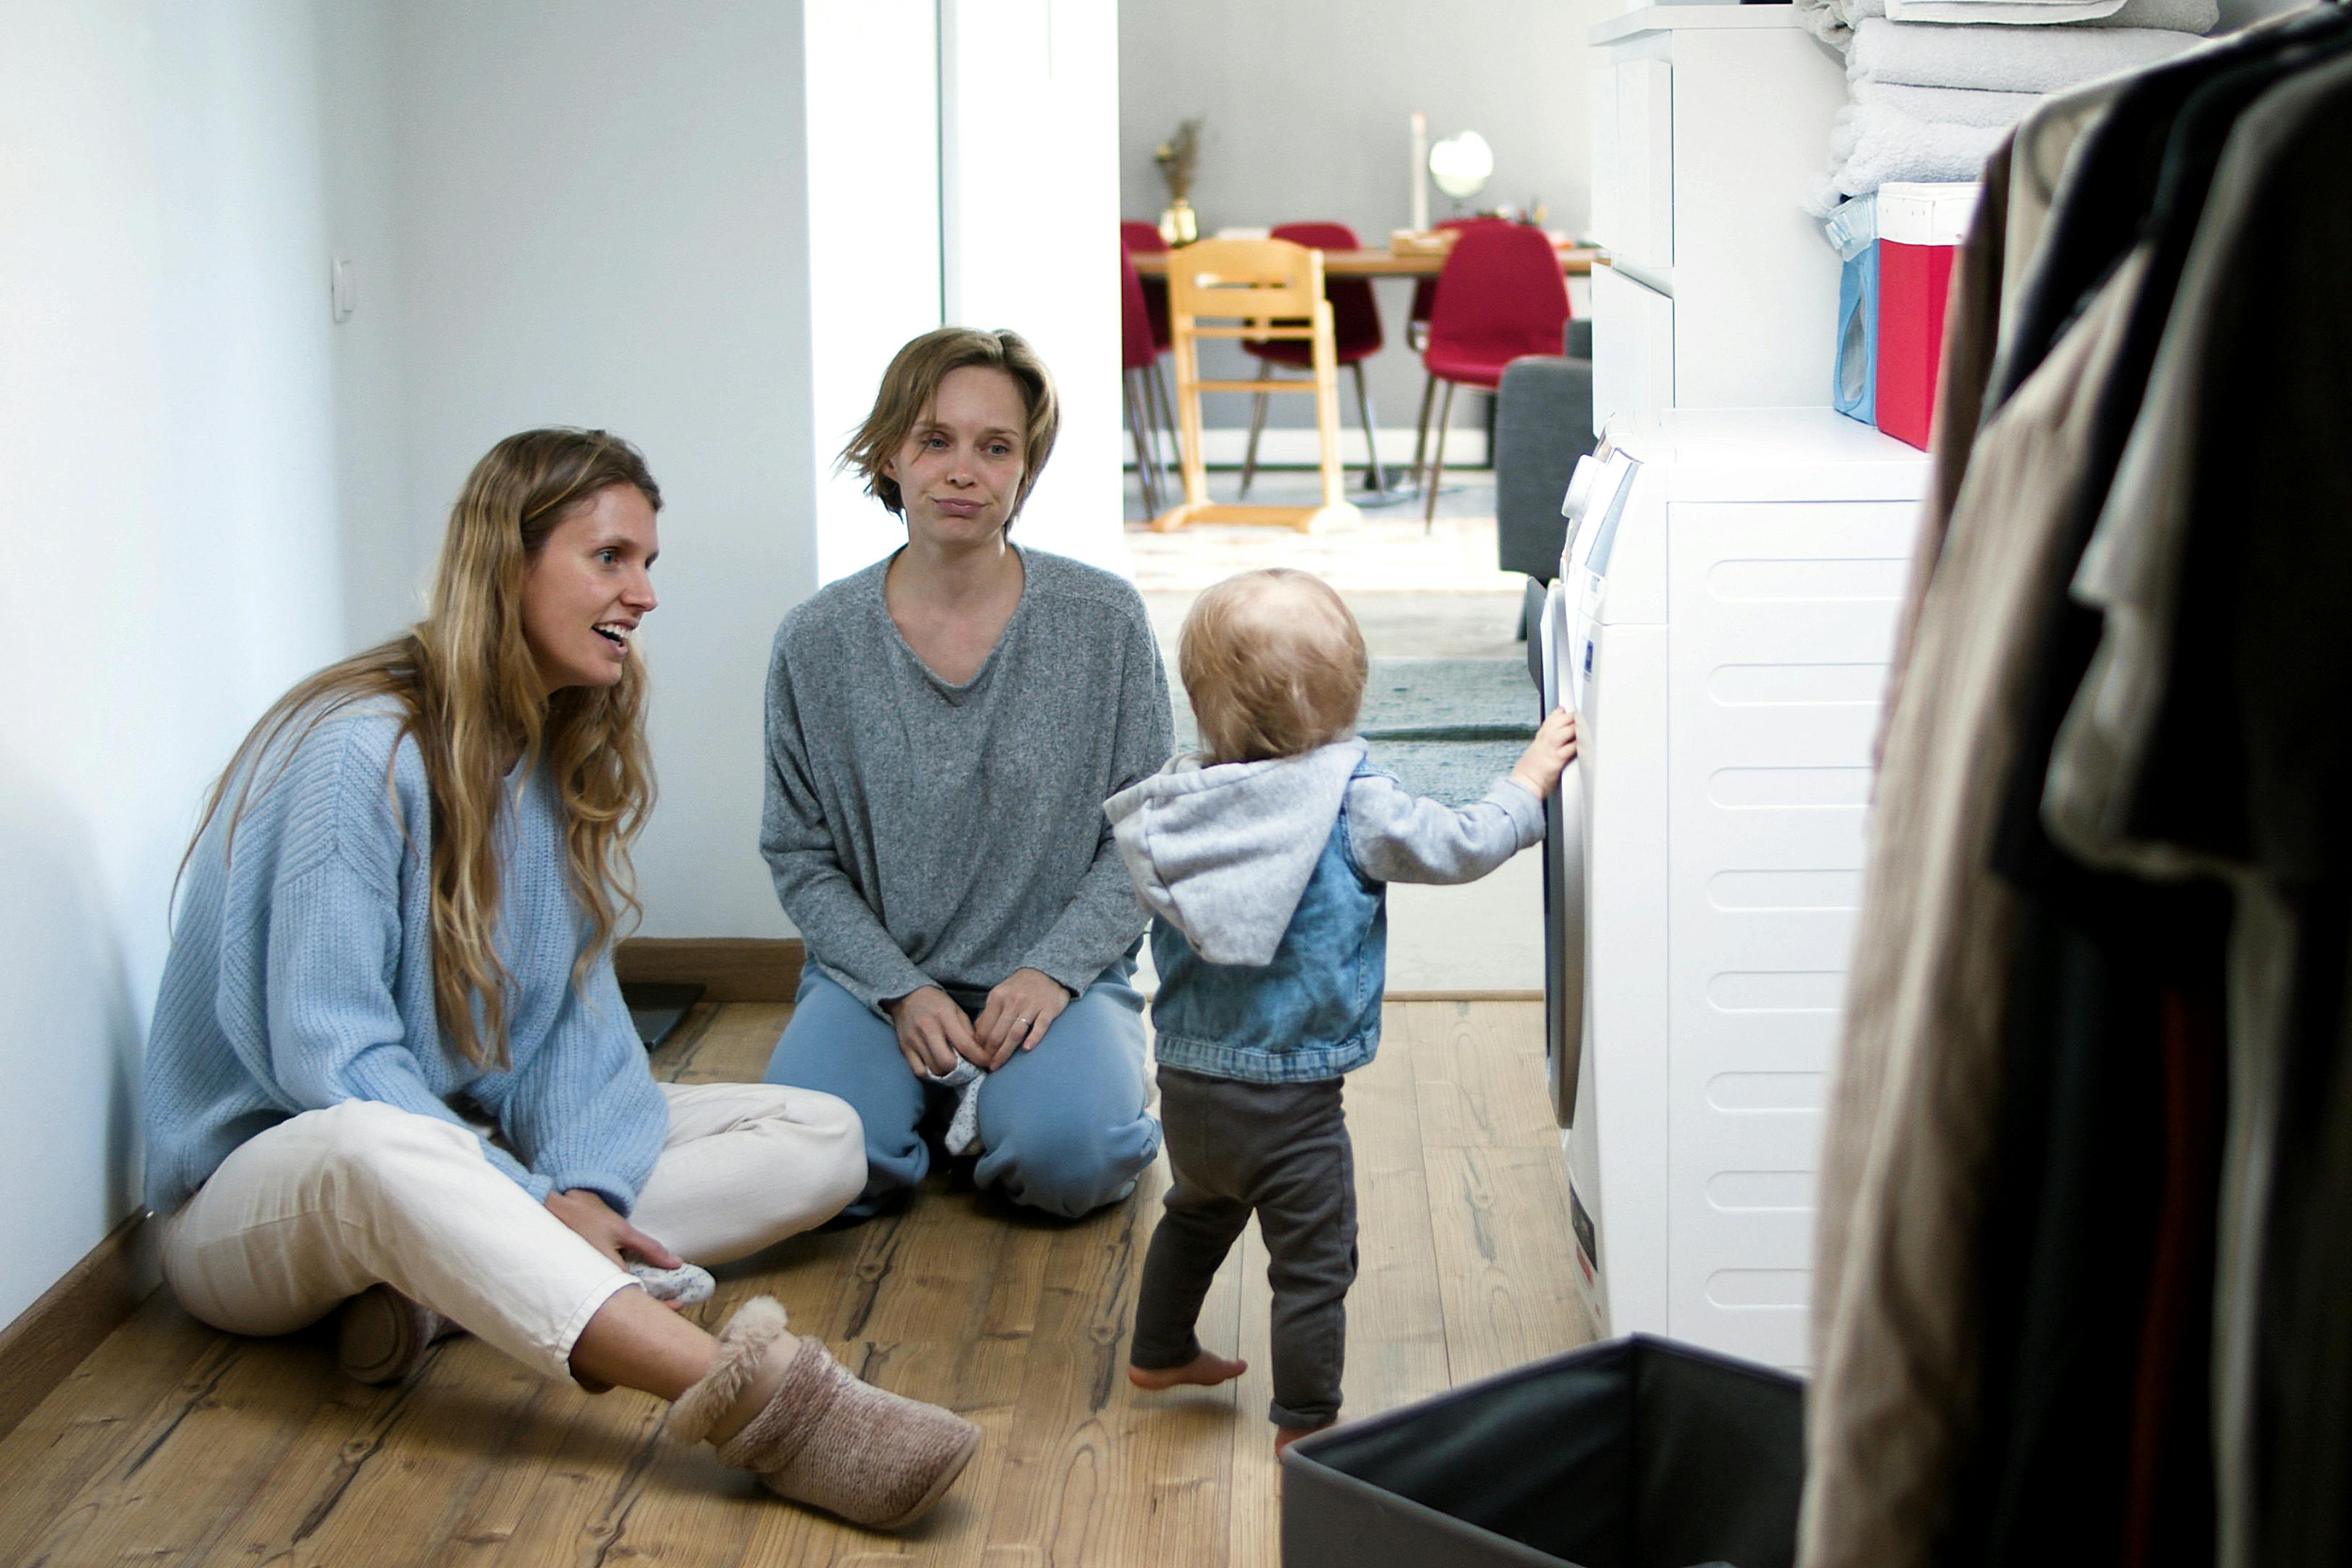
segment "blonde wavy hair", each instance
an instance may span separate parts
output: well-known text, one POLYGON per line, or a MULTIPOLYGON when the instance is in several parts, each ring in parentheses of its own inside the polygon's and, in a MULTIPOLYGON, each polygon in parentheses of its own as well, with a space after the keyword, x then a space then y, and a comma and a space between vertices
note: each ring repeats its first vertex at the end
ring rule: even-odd
POLYGON ((1348 735, 1356 725, 1368 674, 1367 650, 1360 627, 1339 595, 1317 575, 1288 568, 1270 568, 1228 577, 1200 594, 1179 634, 1179 668, 1208 760, 1213 763, 1260 761, 1297 755, 1348 735))
POLYGON ((571 687, 546 697, 521 626, 521 595, 530 563, 564 517, 611 485, 633 485, 657 511, 661 495, 640 453, 628 442, 601 430, 546 427, 503 439, 476 465, 451 512, 425 618, 401 636, 314 673, 280 698, 250 731, 208 795, 194 838, 199 841, 239 777, 224 856, 255 793, 260 756, 279 757, 278 773, 320 721, 358 701, 388 697, 402 705, 402 734, 416 743, 429 788, 431 816, 431 943, 436 1011, 443 1036, 478 1067, 508 1067, 507 971, 493 941, 502 898, 496 834, 507 772, 521 758, 526 777, 542 757, 551 769, 565 820, 570 880, 589 921, 589 934, 572 971, 575 984, 625 918, 639 913, 628 849, 654 805, 655 786, 643 726, 648 676, 634 645, 614 687, 571 687))

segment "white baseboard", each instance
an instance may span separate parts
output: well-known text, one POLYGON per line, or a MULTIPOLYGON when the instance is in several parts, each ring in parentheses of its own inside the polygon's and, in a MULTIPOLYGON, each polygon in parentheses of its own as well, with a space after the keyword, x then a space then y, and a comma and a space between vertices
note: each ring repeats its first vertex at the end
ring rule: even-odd
MULTIPOLYGON (((1317 432, 1308 428, 1270 428, 1261 434, 1259 458, 1261 467, 1313 468, 1320 461, 1317 432)), ((1447 434, 1445 457, 1447 468, 1481 468, 1489 466, 1484 428, 1458 426, 1447 434)), ((1211 468, 1238 468, 1242 463, 1247 438, 1246 427, 1224 428, 1212 427, 1204 431, 1204 460, 1211 468)), ((1412 460, 1414 431, 1382 427, 1378 433, 1379 454, 1384 467, 1402 475, 1412 460)), ((1344 467, 1361 468, 1369 463, 1361 428, 1343 426, 1340 435, 1340 457, 1344 467)), ((1132 437, 1121 437, 1126 469, 1133 471, 1132 437)))

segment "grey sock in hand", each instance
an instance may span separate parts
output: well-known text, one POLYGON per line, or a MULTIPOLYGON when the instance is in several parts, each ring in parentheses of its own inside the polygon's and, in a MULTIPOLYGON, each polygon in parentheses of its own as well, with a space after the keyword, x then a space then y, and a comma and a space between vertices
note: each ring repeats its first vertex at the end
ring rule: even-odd
POLYGON ((715 1291, 715 1279, 708 1270, 688 1262, 676 1268, 665 1269, 641 1260, 632 1260, 625 1266, 654 1300, 686 1305, 693 1305, 709 1300, 715 1291))

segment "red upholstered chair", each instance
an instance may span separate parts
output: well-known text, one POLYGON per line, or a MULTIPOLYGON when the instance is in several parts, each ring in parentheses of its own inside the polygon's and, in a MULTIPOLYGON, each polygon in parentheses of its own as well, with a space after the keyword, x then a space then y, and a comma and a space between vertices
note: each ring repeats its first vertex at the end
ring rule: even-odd
MULTIPOLYGON (((1417 353, 1426 347, 1428 325, 1435 300, 1438 278, 1423 277, 1416 279, 1406 324, 1406 340, 1408 347, 1417 353)), ((1481 224, 1507 224, 1509 220, 1487 216, 1472 216, 1443 220, 1432 226, 1433 231, 1457 231, 1481 224)))
POLYGON ((1161 485, 1163 470, 1158 445, 1160 420, 1153 386, 1160 349, 1150 323, 1145 296, 1125 240, 1120 247, 1122 305, 1122 357, 1126 416, 1133 441, 1139 484, 1148 516, 1156 517, 1164 510, 1161 485))
MULTIPOLYGON (((1433 310, 1439 277, 1423 277, 1416 279, 1405 329, 1406 345, 1417 354, 1426 349, 1429 321, 1433 310)), ((1425 381, 1424 393, 1416 419, 1416 444, 1412 462, 1412 470, 1417 477, 1423 467, 1428 426, 1435 385, 1434 377, 1425 381)), ((1488 216, 1470 216, 1444 220, 1432 226, 1436 231, 1458 231, 1483 224, 1508 224, 1508 220, 1488 216)))
MULTIPOLYGON (((1168 284, 1163 277, 1139 277, 1155 353, 1145 379, 1156 401, 1150 414, 1156 428, 1167 431, 1171 448, 1175 443, 1174 402, 1162 361, 1171 349, 1172 334, 1170 319, 1168 284)), ((1120 227, 1122 242, 1129 255, 1163 254, 1170 248, 1154 222, 1121 219, 1120 227)))
POLYGON ((1423 471, 1425 521, 1432 521, 1454 387, 1465 384, 1491 391, 1498 386, 1504 370, 1513 360, 1531 355, 1559 356, 1570 306, 1561 267, 1549 238, 1538 228, 1496 223, 1464 229, 1441 271, 1423 361, 1433 383, 1444 381, 1446 394, 1437 419, 1434 452, 1423 471))
MULTIPOLYGON (((1361 362, 1381 350, 1385 339, 1370 280, 1363 279, 1331 279, 1327 275, 1324 293, 1333 308, 1336 361, 1352 370, 1358 395, 1360 416, 1366 434, 1371 489, 1384 491, 1387 479, 1377 457, 1375 426, 1361 362)), ((1360 248, 1359 238, 1346 224, 1302 221, 1273 227, 1270 237, 1321 250, 1351 250, 1360 248)), ((1260 360, 1260 379, 1270 379, 1276 365, 1308 371, 1312 363, 1311 345, 1304 341, 1244 340, 1242 347, 1260 360)), ((1254 478, 1257 448, 1266 414, 1267 397, 1261 393, 1255 399, 1239 491, 1245 496, 1254 478)))
MULTIPOLYGON (((1167 284, 1163 278, 1139 279, 1152 337, 1159 353, 1166 353, 1172 341, 1170 323, 1167 284)), ((1154 224, 1142 220, 1123 220, 1119 223, 1122 243, 1130 254, 1164 253, 1169 247, 1154 224)))

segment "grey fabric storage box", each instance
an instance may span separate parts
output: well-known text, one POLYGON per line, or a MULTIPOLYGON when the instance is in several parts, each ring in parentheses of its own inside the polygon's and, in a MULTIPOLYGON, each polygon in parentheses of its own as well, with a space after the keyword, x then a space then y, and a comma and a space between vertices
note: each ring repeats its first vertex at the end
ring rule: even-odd
POLYGON ((1282 1535, 1285 1568, 1492 1568, 1503 1564, 1614 1568, 1694 1568, 1717 1563, 1742 1568, 1792 1568, 1802 1470, 1802 1384, 1792 1376, 1673 1342, 1637 1335, 1566 1353, 1295 1443, 1285 1454, 1282 1535))

